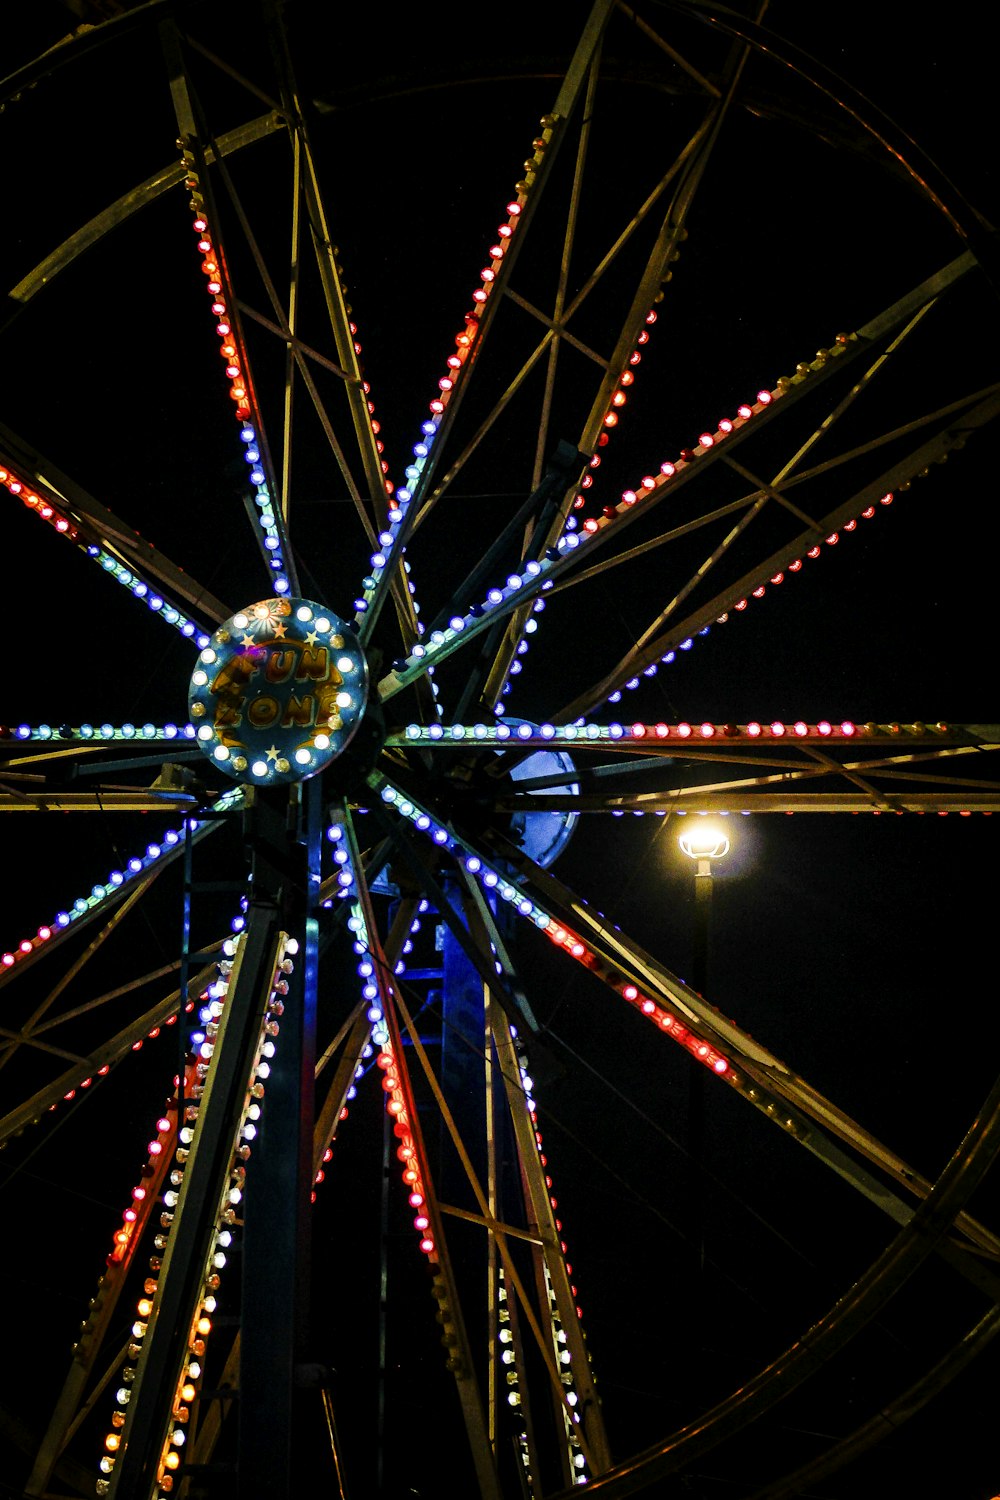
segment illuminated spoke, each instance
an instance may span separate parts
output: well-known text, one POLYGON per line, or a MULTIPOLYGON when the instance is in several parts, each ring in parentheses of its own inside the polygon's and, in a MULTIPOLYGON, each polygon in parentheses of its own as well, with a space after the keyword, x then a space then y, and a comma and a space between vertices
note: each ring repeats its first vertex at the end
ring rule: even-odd
POLYGON ((95 562, 112 579, 183 636, 199 647, 208 641, 203 629, 170 597, 169 588, 210 614, 225 607, 140 538, 63 477, 46 466, 47 480, 38 469, 44 461, 21 465, 0 450, 0 481, 8 492, 95 562), (168 588, 159 587, 159 580, 166 578, 168 588), (69 495, 62 494, 55 486, 57 482, 69 495), (24 478, 24 473, 33 473, 30 482, 24 478))
POLYGON ((453 1270, 448 1253, 440 1208, 431 1178, 431 1172, 396 1011, 399 1005, 412 1044, 416 1036, 379 942, 369 888, 361 873, 361 857, 349 815, 343 825, 343 835, 357 891, 356 910, 351 920, 360 944, 369 956, 365 989, 375 990, 369 1017, 376 1011, 372 1035, 379 1048, 378 1066, 383 1076, 387 1112, 393 1120, 393 1132, 399 1143, 396 1152, 415 1218, 420 1247, 434 1269, 434 1289, 442 1321, 457 1354, 452 1366, 482 1496, 500 1500, 498 1481, 453 1270))
POLYGON ((198 112, 183 62, 177 33, 170 27, 163 35, 187 187, 190 196, 203 271, 225 363, 225 371, 250 470, 256 534, 276 595, 300 593, 280 507, 280 491, 265 434, 247 352, 208 177, 205 150, 197 120, 198 112))
MULTIPOLYGON (((844 1179, 900 1223, 907 1223, 913 1211, 842 1149, 837 1138, 905 1190, 923 1197, 932 1189, 928 1181, 734 1023, 723 1016, 700 995, 574 895, 560 881, 512 846, 500 847, 492 861, 457 831, 434 822, 416 800, 381 777, 373 775, 370 782, 385 803, 418 827, 418 819, 429 818, 424 835, 433 839, 440 828, 442 845, 462 861, 466 870, 576 961, 598 976, 666 1035, 844 1179)), ((1000 1241, 975 1221, 963 1215, 962 1229, 977 1245, 1000 1248, 1000 1241)))
MULTIPOLYGON (((290 287, 287 312, 282 304, 244 208, 220 153, 214 152, 227 193, 269 299, 276 322, 272 323, 239 299, 234 303, 239 313, 249 317, 279 337, 286 346, 286 364, 280 512, 287 527, 289 516, 293 427, 292 420, 292 397, 295 373, 302 379, 361 523, 373 545, 374 534, 359 491, 306 358, 325 367, 346 383, 349 391, 360 390, 362 383, 355 347, 351 342, 345 346, 350 349, 349 368, 345 368, 303 344, 297 334, 299 293, 302 181, 302 145, 300 135, 293 136, 292 241, 290 264, 290 287)), ((371 417, 366 414, 364 429, 370 445, 375 443, 371 417)), ((375 490, 382 492, 381 476, 375 490)))
MULTIPOLYGON (((617 424, 634 379, 634 365, 640 357, 639 342, 648 339, 648 326, 659 320, 656 305, 664 300, 663 284, 672 276, 668 267, 680 256, 680 246, 688 234, 686 222, 697 191, 715 149, 749 54, 749 46, 734 49, 724 80, 724 88, 713 101, 705 127, 681 171, 679 181, 653 247, 638 280, 615 347, 576 445, 585 453, 594 454, 600 440, 606 441, 617 424)), ((505 635, 482 692, 486 704, 497 702, 509 688, 508 676, 523 640, 524 627, 530 614, 522 607, 505 635)), ((557 517, 542 531, 531 538, 529 556, 541 557, 563 531, 573 496, 570 490, 557 517)), ((561 308, 564 286, 561 281, 557 294, 557 308, 561 308)), ((574 182, 574 203, 580 183, 574 182)), ((551 390, 546 389, 546 402, 551 401, 551 390)), ((543 428, 547 422, 546 410, 543 406, 543 428)))
MULTIPOLYGON (((305 387, 371 547, 380 545, 365 506, 372 506, 377 524, 384 527, 396 501, 370 389, 360 363, 361 347, 346 297, 343 266, 339 262, 289 59, 280 42, 276 54, 284 113, 292 144, 293 174, 292 191, 293 223, 289 305, 285 311, 221 151, 197 131, 189 81, 184 77, 178 117, 188 149, 189 184, 199 216, 196 221, 219 325, 227 344, 222 346, 245 442, 256 492, 254 503, 266 560, 276 576, 272 584, 277 594, 298 592, 286 534, 291 486, 293 394, 297 374, 305 387), (270 325, 286 345, 284 432, 280 489, 270 459, 247 359, 246 343, 239 323, 242 310, 264 324, 268 323, 235 297, 218 237, 217 218, 204 169, 210 149, 277 321, 270 325), (307 347, 298 336, 300 212, 305 211, 338 361, 335 365, 307 347), (305 358, 307 353, 333 370, 343 383, 368 492, 367 498, 359 491, 332 421, 305 358)), ((412 603, 402 575, 391 584, 404 641, 407 647, 419 633, 412 603)), ((184 72, 175 58, 178 84, 184 72)))
POLYGON ((192 1033, 191 1044, 198 1066, 198 1082, 191 1089, 178 1136, 177 1168, 164 1199, 163 1233, 157 1247, 165 1254, 138 1309, 128 1350, 130 1398, 121 1402, 113 1420, 101 1472, 112 1476, 110 1493, 131 1494, 156 1453, 156 1484, 178 1467, 187 1435, 180 1409, 187 1413, 201 1386, 206 1346, 215 1321, 216 1292, 226 1265, 255 1135, 283 1009, 282 998, 298 944, 277 929, 270 913, 252 906, 247 929, 227 950, 200 1030, 192 1033))
MULTIPOLYGON (((486 1196, 477 1178, 455 1122, 431 1067, 425 1050, 401 994, 394 997, 405 1030, 433 1094, 445 1125, 462 1162, 468 1181, 474 1193, 483 1219, 495 1237, 506 1275, 517 1292, 522 1313, 530 1326, 539 1352, 544 1361, 556 1398, 564 1402, 566 1398, 559 1371, 553 1359, 550 1342, 546 1339, 511 1258, 506 1242, 505 1228, 491 1217, 486 1196)), ((578 1432, 578 1441, 589 1463, 593 1466, 593 1457, 583 1433, 578 1432)), ((572 1421, 572 1406, 568 1405, 568 1413, 572 1421)), ((402 1056, 402 1045, 397 1054, 402 1056)))
MULTIPOLYGON (((566 1257, 565 1229, 556 1215, 557 1204, 538 1120, 527 1053, 507 1014, 490 996, 488 1023, 517 1143, 532 1225, 538 1225, 543 1250, 534 1252, 542 1266, 536 1268, 536 1280, 545 1287, 554 1350, 564 1391, 564 1435, 566 1440, 567 1482, 578 1482, 589 1458, 598 1473, 610 1467, 610 1455, 590 1359, 583 1336, 582 1314, 566 1257), (581 1422, 586 1439, 587 1453, 579 1442, 576 1428, 581 1422)), ((511 957, 482 888, 465 868, 460 871, 467 893, 466 908, 471 932, 476 933, 482 949, 493 953, 506 985, 516 993, 521 985, 511 957)), ((518 1003, 534 1025, 526 996, 518 994, 518 1003)), ((526 1384, 523 1369, 517 1371, 520 1384, 526 1384)))
MULTIPOLYGON (((195 727, 190 724, 156 726, 150 723, 139 725, 130 724, 116 725, 102 723, 76 726, 18 725, 7 731, 5 736, 19 743, 48 745, 57 752, 67 745, 80 744, 95 748, 119 742, 137 746, 150 743, 169 743, 189 741, 195 738, 195 727)), ((40 761, 45 758, 37 754, 33 758, 40 761)))
POLYGON ((374 567, 358 605, 358 623, 363 645, 370 637, 386 597, 388 582, 401 561, 403 550, 419 513, 430 501, 433 481, 444 448, 491 325, 566 132, 566 124, 583 91, 593 58, 611 9, 611 0, 596 0, 551 113, 542 117, 539 132, 532 144, 533 153, 507 207, 507 216, 498 229, 498 241, 489 250, 489 262, 480 273, 481 286, 474 292, 463 330, 457 335, 455 352, 448 357, 446 373, 439 381, 439 391, 430 404, 430 418, 423 423, 421 439, 413 448, 413 463, 406 470, 407 486, 396 491, 397 508, 388 516, 393 535, 382 563, 374 567))
MULTIPOLYGON (((539 560, 533 559, 488 592, 485 599, 415 646, 378 685, 384 702, 494 624, 521 609, 578 562, 583 547, 589 556, 654 506, 673 494, 752 434, 765 428, 781 410, 787 411, 841 368, 852 362, 970 268, 963 258, 920 286, 852 336, 843 336, 809 364, 799 364, 795 375, 761 390, 753 404, 744 404, 713 433, 703 433, 696 447, 661 465, 659 472, 645 476, 636 491, 625 491, 620 502, 599 518, 588 520, 580 531, 566 531, 539 560)), ((787 568, 792 572, 802 565, 802 554, 815 555, 817 529, 828 538, 876 505, 892 488, 910 480, 1000 411, 1000 398, 988 397, 956 424, 930 440, 810 527, 809 531, 772 554, 766 560, 677 626, 669 638, 657 634, 656 623, 645 634, 656 638, 647 649, 632 651, 602 683, 560 712, 559 720, 574 718, 593 707, 631 675, 647 667, 717 621, 731 607, 743 607, 741 600, 787 568)))
POLYGON ((383 515, 387 498, 392 495, 394 487, 387 477, 388 471, 368 386, 362 375, 356 325, 352 322, 343 281, 343 267, 338 264, 333 236, 287 47, 282 34, 275 50, 283 103, 288 116, 317 265, 322 283, 325 304, 340 364, 348 374, 347 391, 352 421, 363 464, 371 502, 379 519, 383 515))
MULTIPOLYGON (((183 1001, 179 988, 169 994, 137 1018, 129 1022, 105 1041, 92 1046, 85 1059, 63 1072, 24 1101, 10 1108, 0 1119, 0 1143, 8 1141, 62 1103, 72 1102, 80 1093, 92 1087, 132 1054, 141 1050, 147 1041, 157 1039, 162 1029, 176 1025, 179 1007, 190 1013, 195 1001, 183 1001)), ((217 970, 214 962, 192 977, 191 989, 206 984, 217 970)))
MULTIPOLYGON (((184 830, 169 829, 156 841, 149 844, 143 854, 132 856, 122 867, 111 872, 105 883, 95 885, 89 895, 79 897, 72 905, 58 912, 51 922, 43 924, 34 935, 25 937, 15 946, 0 956, 0 988, 30 966, 39 958, 58 947, 70 933, 80 930, 114 907, 129 894, 141 877, 157 873, 176 861, 183 852, 184 830)), ((218 820, 212 814, 222 815, 232 811, 240 805, 243 793, 235 788, 220 798, 203 818, 189 820, 196 840, 200 841, 215 829, 218 820)))
POLYGON ((389 736, 389 747, 465 753, 488 748, 491 770, 497 748, 522 756, 559 746, 574 753, 573 765, 543 775, 519 778, 508 790, 497 793, 497 809, 507 812, 608 812, 612 813, 854 811, 881 812, 996 811, 1000 785, 983 757, 1000 747, 1000 725, 888 724, 796 720, 746 724, 690 723, 531 724, 409 725, 389 736), (692 766, 731 767, 734 773, 718 781, 689 777, 692 766), (641 790, 619 790, 612 779, 642 774, 645 783, 641 790), (819 781, 835 782, 845 778, 856 790, 809 790, 819 781), (624 754, 634 759, 602 763, 602 757, 624 754), (750 768, 752 776, 734 774, 750 768))
POLYGON ((603 680, 559 711, 559 720, 571 719, 594 709, 605 698, 616 702, 613 696, 629 678, 661 662, 673 661, 673 654, 717 623, 726 623, 730 610, 743 611, 752 597, 762 598, 769 583, 777 585, 806 566, 804 559, 817 560, 825 548, 837 545, 842 531, 851 534, 862 520, 872 520, 880 507, 892 504, 897 489, 906 489, 912 481, 963 443, 969 435, 1000 416, 1000 395, 994 394, 887 470, 817 521, 810 529, 775 551, 708 601, 679 621, 671 622, 675 605, 668 605, 642 635, 643 644, 631 650, 603 680), (823 542, 816 541, 817 530, 823 533, 823 542))
MULTIPOLYGON (((161 1194, 173 1163, 177 1142, 179 1099, 176 1091, 155 1123, 141 1176, 122 1215, 122 1225, 115 1232, 102 1281, 100 1297, 95 1299, 83 1324, 71 1367, 35 1460, 27 1485, 38 1493, 46 1491, 59 1456, 87 1408, 111 1380, 121 1366, 126 1350, 117 1353, 108 1372, 91 1392, 89 1403, 83 1403, 86 1387, 112 1323, 131 1268, 152 1215, 159 1210, 161 1194)), ((184 1093, 194 1084, 196 1076, 193 1063, 187 1070, 184 1093)), ((128 1394, 119 1389, 118 1399, 124 1404, 128 1394)))
MULTIPOLYGON (((0 1068, 7 1064, 22 1044, 33 1045, 40 1034, 80 1014, 86 1013, 120 994, 121 990, 115 990, 86 1003, 72 1012, 64 1012, 56 1019, 44 1023, 42 1019, 55 1003, 61 993, 76 976, 150 885, 152 880, 147 880, 134 888, 129 896, 92 940, 84 952, 64 974, 45 998, 24 1021, 18 1032, 4 1031, 4 1035, 9 1039, 7 1047, 0 1056, 0 1068)), ((137 988, 172 971, 178 965, 169 964, 133 982, 137 988)))

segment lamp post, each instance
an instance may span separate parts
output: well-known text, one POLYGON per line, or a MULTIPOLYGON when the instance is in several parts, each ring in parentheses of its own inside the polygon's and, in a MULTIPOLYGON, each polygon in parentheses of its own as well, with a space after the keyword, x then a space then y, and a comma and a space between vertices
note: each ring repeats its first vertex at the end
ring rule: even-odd
POLYGON ((695 912, 692 948, 691 985, 699 994, 703 994, 707 979, 708 952, 713 880, 712 869, 713 861, 723 858, 730 850, 730 841, 725 831, 719 824, 698 817, 680 836, 679 843, 682 851, 696 862, 695 885, 695 912))
MULTIPOLYGON (((695 879, 695 899, 691 959, 691 986, 703 996, 707 982, 713 879, 713 862, 724 857, 729 851, 731 841, 720 823, 699 817, 689 818, 678 842, 683 853, 696 862, 695 879)), ((690 1217, 694 1275, 701 1281, 705 1267, 705 1217, 703 1165, 705 1144, 704 1069, 693 1060, 689 1071, 687 1135, 690 1173, 689 1180, 690 1217)), ((703 1386, 702 1351, 698 1340, 699 1324, 695 1319, 692 1341, 692 1372, 696 1388, 703 1386)))

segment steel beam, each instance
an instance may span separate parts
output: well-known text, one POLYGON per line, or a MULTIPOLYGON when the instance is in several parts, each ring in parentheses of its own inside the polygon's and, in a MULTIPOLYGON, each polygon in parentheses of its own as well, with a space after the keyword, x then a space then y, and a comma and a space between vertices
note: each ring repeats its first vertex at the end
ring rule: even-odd
POLYGON ((277 959, 283 940, 275 904, 255 899, 250 904, 244 937, 239 947, 187 1162, 136 1372, 109 1491, 111 1500, 143 1500, 152 1493, 172 1411, 172 1404, 204 1282, 221 1201, 228 1187, 230 1166, 247 1094, 252 1082, 266 1006, 272 990, 277 959))
POLYGON ((300 785, 291 798, 263 799, 255 829, 254 890, 264 888, 279 907, 281 926, 299 936, 299 949, 290 981, 258 1135, 248 1171, 243 1248, 239 1426, 237 1467, 239 1500, 297 1500, 306 1476, 296 1458, 297 1375, 309 1354, 310 1200, 313 1178, 315 1042, 318 965, 318 906, 320 891, 321 781, 317 777, 300 785), (286 818, 293 820, 286 845, 286 818), (286 868, 290 852, 294 868, 286 868))
MULTIPOLYGON (((704 628, 715 623, 719 617, 815 545, 815 526, 779 548, 681 621, 672 621, 667 631, 660 633, 668 615, 662 613, 643 634, 644 646, 631 650, 606 676, 563 708, 556 717, 558 722, 568 722, 595 709, 616 687, 704 628)), ((884 495, 908 483, 960 445, 974 432, 1000 416, 1000 394, 994 393, 837 506, 816 523, 825 535, 832 535, 884 495)))
POLYGON ((189 574, 174 564, 166 555, 129 526, 12 430, 0 423, 0 462, 26 477, 58 513, 72 520, 83 535, 116 553, 137 572, 154 580, 216 625, 233 612, 189 574))

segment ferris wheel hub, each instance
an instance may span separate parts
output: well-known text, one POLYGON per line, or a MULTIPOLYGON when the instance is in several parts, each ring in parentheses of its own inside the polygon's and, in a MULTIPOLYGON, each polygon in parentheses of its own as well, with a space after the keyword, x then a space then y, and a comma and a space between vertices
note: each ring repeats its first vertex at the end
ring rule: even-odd
POLYGON ((300 782, 317 774, 343 753, 358 729, 368 701, 368 670, 365 656, 349 625, 327 608, 308 599, 271 597, 237 612, 219 626, 198 658, 189 688, 189 709, 198 745, 216 768, 242 784, 260 786, 300 782))

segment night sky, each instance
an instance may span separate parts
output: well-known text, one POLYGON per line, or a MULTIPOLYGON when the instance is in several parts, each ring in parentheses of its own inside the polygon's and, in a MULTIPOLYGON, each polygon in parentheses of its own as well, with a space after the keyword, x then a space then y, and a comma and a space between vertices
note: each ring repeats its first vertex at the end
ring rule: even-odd
MULTIPOLYGON (((748 1380, 840 1297, 893 1236, 893 1224, 734 1094, 706 1077, 703 1162, 691 1166, 691 1060, 531 929, 511 935, 540 1034, 528 1047, 543 1133, 615 1459, 651 1444, 748 1380)), ((771 816, 729 818, 733 849, 715 877, 706 998, 932 1180, 941 1172, 995 1078, 995 825, 984 816, 771 816)), ((541 117, 551 106, 585 6, 387 12, 357 7, 333 29, 301 0, 286 15, 336 239, 392 475, 401 476, 541 117)), ((694 198, 685 242, 582 516, 595 514, 746 401, 961 254, 963 241, 875 139, 779 60, 754 55, 694 198)), ((172 189, 82 256, 3 329, 0 420, 236 609, 266 589, 243 504, 244 472, 182 188, 172 189)), ((606 721, 993 722, 997 506, 988 427, 873 518, 593 716, 606 721)), ((0 1159, 0 1253, 11 1337, 0 1388, 0 1494, 23 1494, 23 1437, 41 1433, 178 1058, 166 1037, 8 1143, 0 1159)), ((5 581, 11 621, 3 699, 5 724, 183 721, 193 652, 5 492, 5 581)), ((36 83, 3 110, 6 222, 0 252, 6 292, 81 224, 176 157, 176 129, 154 26, 140 26, 36 83)), ((997 195, 992 67, 970 6, 952 7, 926 32, 906 6, 808 7, 775 0, 763 23, 856 87, 934 159, 945 194, 986 256, 997 195)), ((704 1457, 662 1494, 746 1500, 901 1394, 988 1310, 989 1301, 933 1255, 857 1341, 740 1442, 704 1457)), ((377 1493, 375 1408, 383 1132, 376 1079, 363 1080, 315 1207, 313 1358, 332 1369, 351 1497, 377 1493)), ((696 85, 619 13, 607 37, 569 287, 579 285, 705 113, 696 85)), ((420 1257, 393 1179, 387 1221, 390 1298, 384 1495, 460 1493, 471 1483, 420 1257)), ((548 601, 506 711, 542 723, 613 666, 703 561, 704 540, 690 534, 548 601)), ((693 870, 677 846, 680 818, 584 815, 553 873, 684 979, 695 964, 693 870)), ((914 1493, 986 1500, 1000 1488, 993 1434, 998 1353, 992 1347, 922 1414, 852 1466, 793 1493, 822 1500, 914 1493)), ((989 275, 975 270, 926 318, 821 451, 856 447, 995 381, 998 310, 989 275)), ((452 606, 462 578, 530 491, 542 385, 540 365, 417 535, 410 554, 424 621, 452 606)), ((8 816, 0 946, 14 945, 169 825, 160 813, 8 816)), ((342 479, 303 390, 297 391, 291 527, 305 593, 348 617, 368 553, 342 479)), ((168 990, 167 977, 129 994, 131 978, 177 959, 181 885, 175 868, 65 992, 63 1009, 122 985, 106 1016, 70 1022, 61 1045, 81 1054, 168 990)), ((289 237, 288 145, 274 135, 229 160, 234 182, 284 295, 289 237)), ((452 439, 451 460, 495 405, 542 325, 510 303, 498 315, 452 439)), ((176 10, 204 46, 269 92, 275 87, 253 7, 212 4, 176 10)), ((544 306, 563 242, 570 142, 512 281, 521 297, 544 306)), ((707 76, 720 77, 729 46, 696 5, 650 4, 641 15, 707 76)), ((625 533, 629 547, 745 492, 747 482, 720 466, 625 533)), ((577 337, 608 356, 642 260, 631 246, 582 312, 577 337)), ((596 364, 571 348, 561 353, 549 440, 576 443, 593 396, 596 364)), ((771 479, 829 409, 820 394, 743 446, 739 458, 771 479)), ((191 54, 192 78, 215 136, 266 108, 201 54, 191 54)), ((0 24, 7 73, 65 36, 73 17, 53 2, 0 24)), ((88 942, 82 937, 2 990, 0 1025, 15 1032, 88 942)), ((248 321, 248 341, 273 447, 279 448, 284 351, 248 321)), ((0 1062, 0 1116, 45 1083, 60 1060, 25 1049, 0 1062)), ((329 1038, 356 998, 350 955, 330 943, 319 1010, 329 1038)), ((880 471, 870 454, 795 493, 822 515, 880 471)), ((266 312, 266 294, 228 207, 222 222, 233 277, 249 305, 266 312)), ((772 508, 733 553, 736 575, 794 534, 772 508)), ((327 355, 333 348, 312 266, 302 272, 302 338, 327 355)), ((95 1476, 110 1394, 70 1445, 72 1463, 95 1476)), ((243 873, 239 834, 205 843, 205 879, 243 873)), ((228 897, 209 894, 195 915, 197 942, 225 929, 228 897)), ((345 447, 352 439, 336 379, 320 369, 316 379, 345 447)), ((439 677, 447 722, 469 665, 462 653, 439 677)), ((403 992, 439 1030, 437 999, 416 979, 403 992)), ((971 1204, 986 1224, 997 1222, 995 1173, 971 1204)), ((385 663, 399 652, 388 610, 374 642, 385 663)), ((389 704, 390 728, 419 715, 411 692, 389 704)), ((433 964, 433 917, 414 956, 433 964)))

